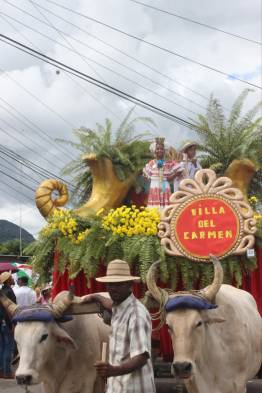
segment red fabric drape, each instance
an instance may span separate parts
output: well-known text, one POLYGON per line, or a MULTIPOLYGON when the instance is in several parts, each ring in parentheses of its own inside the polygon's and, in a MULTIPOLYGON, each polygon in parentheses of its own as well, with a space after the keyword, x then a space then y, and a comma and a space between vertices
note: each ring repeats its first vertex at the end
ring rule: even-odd
POLYGON ((243 289, 251 293, 254 297, 256 301, 258 308, 259 311, 262 317, 262 247, 257 247, 256 249, 257 261, 257 269, 254 271, 248 274, 243 278, 243 282, 242 289, 243 289))

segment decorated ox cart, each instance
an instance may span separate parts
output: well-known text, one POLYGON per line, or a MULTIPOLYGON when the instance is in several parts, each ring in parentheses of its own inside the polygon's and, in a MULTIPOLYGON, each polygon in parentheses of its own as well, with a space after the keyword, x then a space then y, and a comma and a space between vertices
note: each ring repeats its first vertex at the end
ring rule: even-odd
MULTIPOLYGON (((154 146, 155 158, 145 165, 150 156, 148 142, 136 139, 126 143, 121 132, 116 132, 117 138, 115 144, 110 143, 110 133, 106 128, 99 139, 92 130, 80 130, 80 141, 88 141, 87 153, 82 158, 82 169, 89 168, 84 195, 89 194, 89 198, 75 210, 62 209, 68 198, 66 186, 54 179, 43 182, 36 191, 36 205, 49 222, 42 230, 37 242, 31 246, 32 262, 41 277, 49 281, 51 271, 53 275, 53 296, 72 285, 77 295, 106 290, 93 278, 104 273, 108 262, 114 259, 123 259, 129 262, 135 276, 140 276, 142 283, 135 284, 134 292, 151 310, 158 309, 154 319, 154 327, 162 327, 152 335, 153 342, 159 343, 163 359, 173 359, 173 371, 179 379, 184 379, 189 393, 208 393, 211 385, 216 392, 244 393, 247 380, 255 375, 261 365, 262 349, 261 319, 253 297, 236 287, 243 287, 253 293, 261 310, 260 276, 261 270, 261 256, 258 240, 261 235, 261 220, 255 221, 262 216, 255 214, 248 200, 248 186, 256 169, 253 162, 246 158, 232 161, 224 173, 210 169, 201 169, 194 156, 196 144, 187 143, 181 151, 182 157, 174 154, 174 150, 165 151, 162 138, 157 138, 154 146), (147 190, 140 178, 144 165, 143 175, 150 179, 150 186, 148 200, 143 192, 138 195, 131 188, 147 190), (59 191, 59 198, 54 198, 54 190, 59 191), (207 341, 213 349, 206 349, 207 341), (171 186, 172 180, 174 189, 172 194, 171 186)), ((73 306, 73 313, 89 312, 87 310, 77 311, 73 306)))
MULTIPOLYGON (((145 202, 146 198, 144 194, 137 195, 133 190, 130 198, 132 202, 123 206, 123 200, 134 181, 134 177, 121 183, 115 174, 112 162, 106 158, 98 159, 93 155, 82 158, 90 166, 93 179, 93 187, 91 197, 83 206, 74 211, 60 209, 59 206, 64 205, 67 199, 67 188, 56 180, 49 180, 42 183, 36 191, 36 200, 39 210, 48 220, 48 224, 42 231, 40 238, 34 246, 32 263, 43 278, 53 271, 53 297, 63 290, 68 290, 73 284, 75 293, 80 296, 88 293, 105 291, 104 285, 95 281, 93 277, 105 273, 107 262, 115 258, 126 259, 132 267, 134 273, 141 275, 142 283, 134 285, 134 293, 139 298, 143 298, 146 290, 145 281, 147 272, 154 261, 160 259, 159 285, 163 287, 168 286, 174 290, 187 290, 208 285, 213 280, 213 268, 208 262, 210 253, 220 257, 224 271, 224 282, 231 283, 249 291, 255 298, 262 314, 262 296, 260 283, 262 278, 262 250, 255 240, 256 224, 253 211, 246 198, 247 191, 245 182, 240 183, 229 174, 237 174, 239 181, 239 173, 234 166, 243 167, 243 162, 233 162, 228 170, 228 177, 217 177, 214 171, 208 169, 198 171, 193 179, 184 179, 180 184, 179 190, 170 197, 170 204, 160 214, 158 210, 140 206, 139 199, 145 202), (52 194, 54 190, 59 190, 60 196, 54 200, 52 194), (233 187, 235 183, 243 189, 233 187)), ((166 361, 172 359, 172 346, 165 326, 153 334, 154 343, 160 342, 160 353, 166 361)), ((244 162, 249 171, 253 166, 252 162, 244 162)))

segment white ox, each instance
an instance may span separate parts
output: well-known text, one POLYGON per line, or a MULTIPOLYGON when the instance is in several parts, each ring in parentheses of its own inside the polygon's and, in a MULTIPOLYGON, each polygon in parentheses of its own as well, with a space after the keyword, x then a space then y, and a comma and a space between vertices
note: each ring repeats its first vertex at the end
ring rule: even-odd
MULTIPOLYGON (((102 319, 96 314, 74 316, 74 320, 63 323, 36 321, 18 322, 15 331, 15 339, 17 343, 20 359, 18 368, 16 372, 16 378, 19 385, 30 385, 42 383, 44 393, 102 393, 103 389, 103 384, 100 378, 97 378, 94 364, 96 360, 101 360, 101 352, 102 342, 107 342, 109 337, 110 327, 104 324, 102 319)), ((64 291, 57 295, 54 301, 52 313, 56 319, 60 317, 64 311, 71 303, 69 293, 64 291)), ((17 312, 17 306, 13 304, 10 300, 1 296, 0 299, 5 308, 13 315, 17 312)), ((79 300, 74 297, 74 301, 79 300)))
POLYGON ((156 286, 155 275, 158 262, 152 265, 147 276, 147 286, 152 297, 164 306, 172 298, 177 298, 171 302, 176 302, 181 299, 186 300, 180 296, 192 296, 198 299, 205 299, 209 302, 214 302, 219 306, 215 309, 199 310, 185 307, 176 309, 167 313, 163 312, 161 317, 165 318, 171 336, 174 355, 172 366, 174 376, 183 381, 189 393, 246 393, 246 381, 256 375, 261 365, 262 359, 262 320, 258 312, 255 300, 249 293, 229 285, 221 285, 223 280, 223 271, 220 263, 215 257, 211 257, 215 269, 214 282, 203 290, 184 293, 178 292, 171 294, 156 286))

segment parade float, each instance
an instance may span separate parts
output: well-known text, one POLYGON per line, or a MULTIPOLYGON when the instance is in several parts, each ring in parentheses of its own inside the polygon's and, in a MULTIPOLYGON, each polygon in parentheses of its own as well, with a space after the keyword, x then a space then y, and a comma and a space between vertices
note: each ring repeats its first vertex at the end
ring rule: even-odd
MULTIPOLYGON (((140 298, 144 296, 146 273, 153 262, 160 260, 159 285, 177 290, 204 287, 213 280, 213 266, 208 263, 210 254, 214 254, 221 260, 224 272, 224 282, 246 289, 253 294, 262 314, 262 250, 261 245, 262 217, 259 211, 259 197, 254 194, 252 185, 262 173, 258 165, 261 156, 254 157, 255 148, 259 148, 257 129, 259 122, 252 122, 255 111, 247 114, 235 133, 233 132, 246 92, 244 92, 233 107, 227 128, 217 126, 224 123, 219 105, 211 97, 207 118, 201 117, 195 127, 203 141, 198 150, 205 152, 202 156, 202 165, 205 169, 197 171, 193 179, 185 178, 180 182, 178 191, 172 194, 168 204, 161 212, 158 208, 147 207, 147 184, 141 178, 142 170, 148 161, 153 158, 149 148, 151 141, 144 135, 133 137, 133 122, 131 129, 127 117, 116 132, 112 132, 110 121, 94 130, 82 128, 75 132, 80 142, 74 145, 81 150, 80 159, 71 165, 70 170, 77 174, 77 185, 74 196, 81 192, 80 206, 71 210, 62 208, 68 200, 68 191, 66 185, 55 179, 45 180, 36 191, 36 204, 40 212, 47 220, 47 224, 42 230, 37 241, 28 247, 27 252, 33 255, 32 262, 35 270, 45 282, 53 275, 53 296, 74 284, 76 295, 106 290, 103 285, 95 281, 94 277, 103 274, 109 261, 117 258, 126 260, 132 268, 134 274, 141 276, 141 284, 135 284, 134 293, 140 298), (54 191, 58 191, 59 196, 54 198, 54 191), (212 152, 210 139, 214 144, 212 152)), ((164 328, 160 331, 161 351, 168 358, 172 350, 167 333, 164 328)))

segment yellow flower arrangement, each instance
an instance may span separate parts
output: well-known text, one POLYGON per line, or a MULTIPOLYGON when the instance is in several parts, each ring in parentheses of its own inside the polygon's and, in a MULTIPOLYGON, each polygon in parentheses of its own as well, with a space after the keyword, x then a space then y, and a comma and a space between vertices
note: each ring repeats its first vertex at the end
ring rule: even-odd
MULTIPOLYGON (((108 214, 102 217, 102 226, 105 230, 110 231, 117 235, 122 236, 120 237, 126 236, 130 237, 136 235, 140 235, 151 236, 157 234, 157 227, 160 221, 160 214, 158 210, 153 208, 138 208, 134 205, 129 207, 125 206, 115 209, 111 209, 108 214)), ((100 211, 96 214, 100 217, 103 212, 104 211, 100 211)))
POLYGON ((72 210, 64 210, 56 209, 53 214, 49 217, 48 223, 41 232, 43 236, 47 237, 56 231, 60 232, 60 234, 69 239, 72 243, 79 244, 83 240, 88 233, 90 229, 87 229, 81 232, 77 233, 77 221, 73 214, 72 210))
POLYGON ((257 223, 262 220, 262 215, 261 211, 257 211, 260 209, 257 209, 257 206, 258 198, 254 195, 249 198, 249 202, 252 207, 254 211, 254 216, 253 214, 254 219, 258 222, 257 223))
POLYGON ((262 213, 254 213, 254 216, 253 216, 256 221, 258 221, 262 220, 262 213))

